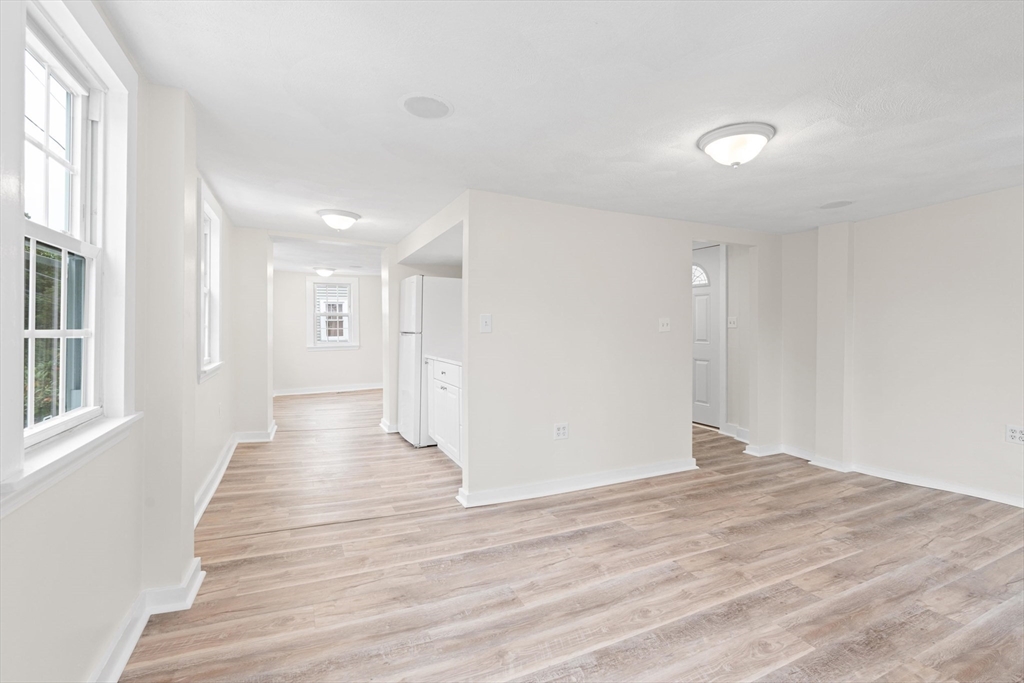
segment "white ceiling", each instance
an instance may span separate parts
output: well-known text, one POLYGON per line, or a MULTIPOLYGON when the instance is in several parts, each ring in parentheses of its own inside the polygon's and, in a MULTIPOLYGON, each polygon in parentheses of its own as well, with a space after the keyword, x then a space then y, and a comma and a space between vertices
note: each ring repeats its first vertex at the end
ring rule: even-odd
POLYGON ((469 187, 586 206, 780 232, 870 217, 1024 183, 1024 5, 1020 2, 551 2, 140 2, 106 1, 101 4, 150 81, 188 89, 198 112, 200 168, 237 225, 328 235, 315 210, 322 208, 349 209, 365 216, 345 236, 394 243, 469 187), (719 166, 694 147, 698 136, 723 124, 764 120, 779 131, 759 158, 737 170, 719 166), (454 104, 454 115, 440 120, 418 120, 403 110, 400 101, 410 93, 436 95, 454 104), (854 203, 831 211, 817 207, 839 200, 854 203))
POLYGON ((359 275, 381 275, 381 248, 375 246, 280 237, 273 240, 273 265, 275 270, 282 270, 312 274, 313 268, 320 267, 334 268, 338 274, 359 275))

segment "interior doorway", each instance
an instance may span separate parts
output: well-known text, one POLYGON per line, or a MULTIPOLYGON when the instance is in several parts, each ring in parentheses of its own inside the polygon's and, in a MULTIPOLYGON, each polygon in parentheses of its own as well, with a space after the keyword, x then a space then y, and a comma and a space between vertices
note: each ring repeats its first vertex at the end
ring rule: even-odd
POLYGON ((704 244, 695 242, 693 250, 692 275, 692 356, 693 360, 692 371, 693 390, 692 397, 692 421, 719 429, 726 423, 727 388, 726 373, 727 347, 726 343, 727 301, 726 278, 726 246, 718 244, 704 244))

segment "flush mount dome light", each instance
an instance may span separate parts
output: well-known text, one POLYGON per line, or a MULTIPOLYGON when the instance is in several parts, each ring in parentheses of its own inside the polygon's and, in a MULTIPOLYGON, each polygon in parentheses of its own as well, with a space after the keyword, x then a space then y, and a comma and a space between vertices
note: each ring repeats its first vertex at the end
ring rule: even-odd
POLYGON ((317 274, 319 276, 324 278, 329 277, 334 273, 334 269, 323 267, 318 267, 313 269, 317 274))
POLYGON ((454 110, 452 105, 438 97, 429 95, 419 94, 414 94, 404 97, 402 103, 402 107, 410 114, 419 118, 428 119, 441 119, 446 118, 452 114, 454 110))
POLYGON ((317 212, 329 227, 338 230, 345 230, 351 227, 357 221, 362 217, 360 215, 350 212, 333 209, 325 209, 317 212))
POLYGON ((734 168, 755 158, 775 134, 775 128, 767 124, 750 122, 750 123, 733 124, 705 133, 698 141, 697 146, 719 163, 734 168))

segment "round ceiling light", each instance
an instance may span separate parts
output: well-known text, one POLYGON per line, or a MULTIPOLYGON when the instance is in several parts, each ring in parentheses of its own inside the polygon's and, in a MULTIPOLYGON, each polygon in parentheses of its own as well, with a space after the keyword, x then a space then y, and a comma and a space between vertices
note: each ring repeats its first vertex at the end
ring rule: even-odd
POLYGON ((697 146, 719 163, 734 168, 755 158, 775 134, 775 128, 765 123, 749 123, 733 124, 705 133, 698 141, 697 146))
POLYGON ((338 230, 345 230, 351 227, 357 221, 362 217, 360 215, 350 212, 333 209, 325 209, 317 212, 329 227, 338 230))
POLYGON ((334 274, 334 269, 323 267, 315 267, 314 270, 318 276, 326 278, 334 274))
POLYGON ((822 209, 833 209, 842 208, 851 205, 854 201, 844 200, 836 201, 825 204, 820 207, 822 209))
POLYGON ((445 118, 451 115, 454 110, 453 106, 447 102, 437 97, 433 96, 415 94, 405 97, 402 103, 403 108, 410 114, 419 118, 435 120, 445 118))

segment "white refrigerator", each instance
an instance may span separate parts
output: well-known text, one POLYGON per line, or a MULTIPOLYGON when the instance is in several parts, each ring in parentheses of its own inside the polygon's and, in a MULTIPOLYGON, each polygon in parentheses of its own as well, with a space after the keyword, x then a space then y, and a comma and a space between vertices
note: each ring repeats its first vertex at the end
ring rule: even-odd
POLYGON ((418 275, 404 279, 400 285, 398 388, 398 432, 415 447, 436 445, 428 433, 428 393, 431 383, 427 373, 427 356, 462 363, 462 279, 433 277, 418 275))

